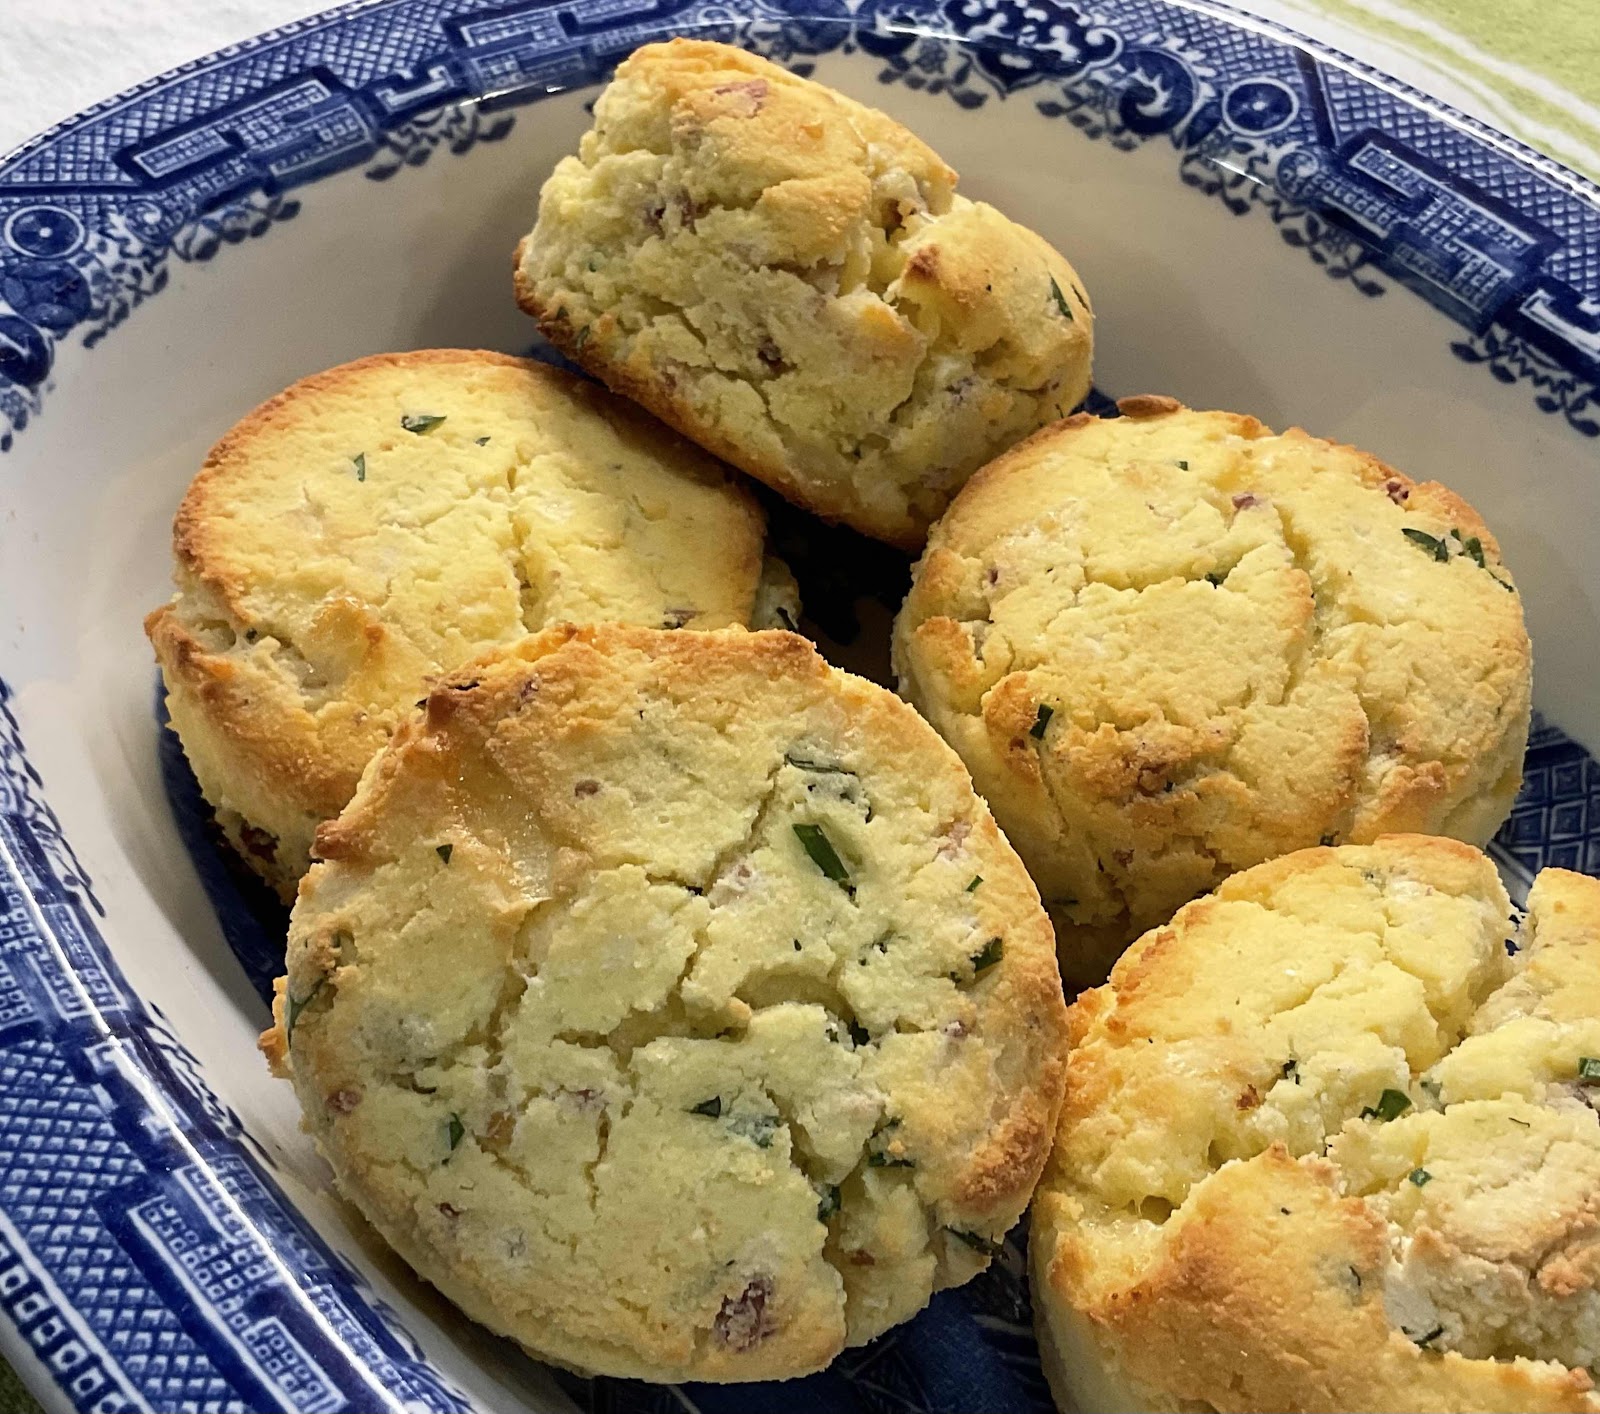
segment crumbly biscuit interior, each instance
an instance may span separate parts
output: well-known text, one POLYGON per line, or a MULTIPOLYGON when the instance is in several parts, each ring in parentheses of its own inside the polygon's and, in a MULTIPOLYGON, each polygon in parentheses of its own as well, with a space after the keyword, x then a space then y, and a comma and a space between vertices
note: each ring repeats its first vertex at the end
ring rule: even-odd
POLYGON ((1517 598, 1493 541, 1470 508, 1436 485, 1416 486, 1355 451, 1224 415, 1180 412, 1044 433, 975 481, 936 532, 896 631, 901 686, 960 752, 1032 871, 1065 936, 1109 929, 1118 946, 1236 870, 1307 845, 1369 841, 1385 830, 1433 831, 1484 844, 1515 798, 1529 714, 1528 646, 1517 598))
POLYGON ((693 435, 759 476, 775 471, 811 504, 907 541, 940 511, 959 482, 999 447, 1070 409, 1087 389, 1089 305, 1069 266, 1041 240, 985 205, 954 195, 955 174, 917 139, 879 113, 722 45, 686 44, 640 50, 602 95, 578 156, 562 160, 542 192, 538 223, 524 250, 522 272, 553 338, 665 414, 688 415, 693 435))
POLYGON ((1027 957, 1008 958, 998 902, 1036 911, 1028 884, 959 774, 884 759, 826 694, 771 711, 772 685, 705 673, 671 691, 640 688, 630 674, 650 669, 636 654, 564 687, 537 674, 506 687, 481 721, 453 711, 450 684, 434 691, 428 718, 453 722, 448 743, 413 725, 396 742, 407 768, 370 781, 320 845, 333 862, 313 872, 295 915, 286 1007, 301 1095, 338 1170, 385 1226, 495 1300, 473 1312, 552 1355, 591 1365, 642 1355, 652 1368, 715 1374, 727 1361, 802 1338, 818 1343, 812 1366, 910 1316, 939 1288, 972 1276, 1027 1200, 1029 1172, 974 1187, 975 1162, 1020 1112, 1039 1118, 1039 1046, 1060 1003, 1041 918, 1027 957), (1021 1036, 988 1017, 1031 965, 1045 978, 1021 1036), (358 815, 374 822, 358 846, 344 843, 358 815))
MULTIPOLYGON (((551 622, 620 621, 667 627, 714 628, 750 622, 760 577, 761 513, 708 458, 576 378, 500 356, 441 351, 375 359, 328 372, 270 403, 219 444, 178 514, 176 599, 150 621, 168 676, 173 715, 212 805, 240 818, 244 848, 292 894, 317 824, 347 801, 362 767, 436 675, 551 622)), ((773 593, 783 598, 782 573, 774 566, 773 593)))
POLYGON ((213 647, 257 647, 277 660, 285 685, 297 687, 310 707, 354 694, 368 708, 410 707, 415 685, 429 672, 448 671, 486 647, 560 621, 719 627, 748 614, 756 588, 753 562, 742 584, 730 583, 718 539, 750 515, 696 456, 664 439, 646 446, 637 421, 607 419, 603 409, 514 367, 397 363, 377 366, 278 412, 235 453, 249 468, 218 475, 204 495, 204 524, 180 577, 179 608, 213 647), (364 636, 374 620, 386 629, 389 662, 371 663, 364 636), (351 674, 376 670, 405 693, 363 692, 351 674))
MULTIPOLYGON (((1520 935, 1491 863, 1377 847, 1323 851, 1315 863, 1250 870, 1134 947, 1104 987, 1081 1006, 1068 1109, 1043 1191, 1070 1200, 1075 1299, 1091 1308, 1137 1286, 1199 1232, 1209 1200, 1276 1144, 1301 1161, 1330 1161, 1338 1193, 1361 1199, 1388 1235, 1375 1269, 1328 1260, 1321 1279, 1348 1287, 1352 1303, 1379 1291, 1390 1324, 1418 1348, 1480 1359, 1549 1361, 1592 1371, 1600 1360, 1594 1196, 1600 1181, 1600 1049, 1600 888, 1578 876, 1550 870, 1535 884, 1520 935)), ((1260 1189, 1261 1219, 1302 1206, 1282 1187, 1260 1189)))

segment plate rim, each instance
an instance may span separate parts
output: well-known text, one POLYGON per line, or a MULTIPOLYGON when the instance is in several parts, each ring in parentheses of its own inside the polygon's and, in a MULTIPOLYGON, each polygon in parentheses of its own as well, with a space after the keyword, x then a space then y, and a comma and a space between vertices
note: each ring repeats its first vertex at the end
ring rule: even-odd
MULTIPOLYGON (((111 946, 99 931, 92 883, 71 852, 27 758, 9 689, 0 675, 0 900, 19 898, 39 946, 60 952, 72 984, 87 995, 100 983, 70 953, 80 943, 104 952, 102 971, 120 974, 111 946), (18 863, 17 848, 33 849, 35 859, 18 863)), ((1109 6, 1185 12, 1211 24, 1249 31, 1268 43, 1300 52, 1316 63, 1332 65, 1437 123, 1441 122, 1543 180, 1556 182, 1600 216, 1600 184, 1493 127, 1285 24, 1247 13, 1222 0, 1112 0, 1109 6)), ((249 1150, 249 1138, 189 1059, 190 1074, 183 1074, 185 1049, 175 1030, 123 981, 123 1010, 95 1006, 89 1024, 126 1045, 127 1057, 109 1056, 111 1072, 125 1060, 172 1105, 223 1159, 234 1152, 263 1170, 255 1177, 271 1188, 270 1175, 249 1150)), ((5 178, 52 142, 89 128, 118 111, 204 72, 242 61, 276 45, 355 25, 386 11, 412 9, 425 22, 416 0, 356 0, 273 28, 174 67, 63 119, 0 157, 0 199, 6 196, 5 178)), ((256 1239, 271 1249, 298 1225, 300 1238, 327 1253, 340 1301, 355 1310, 355 1321, 414 1377, 426 1408, 468 1408, 470 1401, 429 1363, 396 1314, 387 1310, 357 1271, 319 1240, 286 1200, 283 1230, 256 1239)), ((849 29, 878 2, 854 3, 840 15, 817 14, 827 0, 736 0, 743 18, 810 20, 849 29)), ((80 1361, 55 1374, 49 1386, 29 1382, 52 1407, 89 1407, 89 1395, 73 1396, 71 1385, 85 1367, 80 1361)), ((44 1370, 11 1307, 0 1302, 0 1349, 30 1352, 24 1370, 44 1370)), ((205 1172, 237 1201, 250 1187, 243 1176, 223 1177, 225 1167, 209 1163, 205 1172)), ((491 0, 471 0, 456 7, 436 6, 431 18, 491 11, 491 0)), ((899 0, 898 10, 945 14, 950 6, 937 0, 899 0)), ((530 15, 582 10, 584 0, 521 7, 530 15)), ((281 187, 276 197, 349 169, 348 164, 281 187)), ((11 1211, 0 1202, 0 1238, 11 1243, 11 1211)), ((459 102, 483 112, 492 95, 480 93, 459 102)), ((652 24, 670 21, 647 3, 645 19, 652 24)), ((196 207, 190 214, 197 221, 221 207, 196 207)), ((1007 0, 967 0, 971 5, 1000 7, 1007 0)), ((42 1309, 60 1311, 68 1306, 63 1298, 42 1309)), ((692 9, 694 0, 682 0, 676 15, 692 9)), ((516 101, 520 107, 542 95, 530 93, 516 101)))

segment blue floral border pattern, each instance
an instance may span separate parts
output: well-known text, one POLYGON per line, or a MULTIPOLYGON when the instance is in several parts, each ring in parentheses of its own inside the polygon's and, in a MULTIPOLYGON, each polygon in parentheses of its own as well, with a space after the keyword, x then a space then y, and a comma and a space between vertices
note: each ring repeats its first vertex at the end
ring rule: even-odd
POLYGON ((197 263, 295 217, 301 202, 287 193, 353 165, 382 180, 444 148, 457 153, 506 135, 517 107, 559 90, 597 83, 635 43, 684 31, 734 38, 802 71, 819 53, 860 50, 881 63, 881 80, 945 95, 967 109, 1023 94, 1043 114, 1123 149, 1164 142, 1178 153, 1181 180, 1241 216, 1260 209, 1327 274, 1372 298, 1396 283, 1410 287, 1462 327, 1451 351, 1505 383, 1529 382, 1537 406, 1585 437, 1600 437, 1600 189, 1560 168, 1317 47, 1232 22, 1221 5, 1200 8, 1157 0, 661 0, 380 0, 299 24, 182 69, 41 136, 0 166, 0 452, 41 411, 59 344, 72 337, 91 347, 165 286, 175 263, 197 263))
POLYGON ((0 1313, 79 1410, 102 1412, 187 1409, 252 1414, 267 1410, 465 1412, 469 1402, 442 1378, 358 1272, 325 1245, 282 1195, 264 1159, 168 1024, 135 995, 106 947, 90 883, 65 842, 27 759, 7 686, 0 680, 0 1313))
POLYGON ((1551 866, 1600 877, 1600 762, 1536 712, 1524 762, 1524 781, 1511 813, 1489 848, 1517 901, 1540 870, 1551 866))

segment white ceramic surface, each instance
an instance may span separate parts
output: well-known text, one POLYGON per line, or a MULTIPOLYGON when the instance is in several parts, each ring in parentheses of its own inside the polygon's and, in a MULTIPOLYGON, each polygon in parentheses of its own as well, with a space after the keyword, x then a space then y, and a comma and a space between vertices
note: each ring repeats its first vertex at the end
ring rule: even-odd
MULTIPOLYGON (((584 129, 591 86, 514 109, 510 131, 373 180, 384 151, 275 199, 299 209, 207 257, 165 259, 168 282, 90 349, 77 333, 53 339, 53 367, 0 463, 0 669, 32 768, 105 913, 95 922, 135 994, 161 1013, 291 1202, 397 1311, 445 1380, 483 1409, 567 1407, 546 1372, 468 1325, 399 1267, 329 1193, 327 1171, 300 1132, 289 1087, 271 1080, 253 1047, 266 1013, 229 946, 177 828, 159 767, 154 670, 140 616, 168 595, 172 509, 211 442, 252 405, 301 375, 371 351, 450 344, 524 350, 534 334, 509 297, 509 251, 532 221, 540 181, 584 129)), ((1038 229, 1070 255, 1092 293, 1098 316, 1097 387, 1113 396, 1154 390, 1355 442, 1420 479, 1439 478, 1461 491, 1486 514, 1520 583, 1536 648, 1538 708, 1579 743, 1600 746, 1600 580, 1592 547, 1600 543, 1599 442, 1566 415, 1539 410, 1529 377, 1494 378, 1450 347, 1472 337, 1441 308, 1267 199, 1274 168, 1249 164, 1274 134, 1252 134, 1253 148, 1202 150, 1169 132, 1117 134, 1113 102, 1097 136, 1039 104, 1080 80, 1068 73, 1053 91, 949 79, 958 91, 986 93, 976 106, 908 85, 892 59, 854 47, 815 55, 815 76, 902 118, 963 172, 962 188, 1038 229), (1180 178, 1180 169, 1210 181, 1256 171, 1239 189, 1240 212, 1180 178), (1342 259, 1355 277, 1328 278, 1342 259)), ((1150 5, 1135 5, 1119 42, 1182 55, 1217 103, 1254 72, 1226 48, 1160 31, 1150 5)), ((38 1363, 16 1317, 0 1339, 59 1408, 72 1401, 38 1363)), ((1517 179, 1592 206, 1594 191, 1552 169, 1517 179)), ((1436 203, 1435 219, 1478 209, 1469 183, 1436 203)), ((1404 248, 1393 224, 1377 243, 1402 267, 1404 248)))

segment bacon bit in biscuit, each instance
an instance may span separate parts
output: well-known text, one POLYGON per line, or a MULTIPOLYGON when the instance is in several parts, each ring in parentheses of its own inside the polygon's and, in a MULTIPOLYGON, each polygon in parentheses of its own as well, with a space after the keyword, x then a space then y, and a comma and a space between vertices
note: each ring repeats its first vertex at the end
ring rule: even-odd
POLYGON ((359 1088, 347 1087, 339 1090, 327 1097, 326 1104, 328 1108, 338 1113, 349 1114, 361 1103, 362 1093, 359 1088))
POLYGON ((1117 400, 1117 407, 1123 416, 1131 418, 1151 417, 1170 414, 1182 410, 1183 405, 1173 398, 1163 395, 1135 395, 1117 400))
POLYGON ((1404 505, 1409 496, 1409 489, 1399 479, 1389 479, 1384 486, 1385 492, 1396 505, 1404 505))
POLYGON ((954 859, 960 852, 971 832, 971 824, 964 820, 956 820, 945 828, 943 840, 937 850, 937 857, 943 859, 954 859))
POLYGON ((688 230, 694 230, 697 222, 711 208, 707 205, 697 202, 686 192, 680 191, 673 196, 673 204, 679 215, 681 225, 688 230))
POLYGON ((1237 512, 1249 509, 1261 503, 1261 499, 1253 493, 1246 492, 1234 495, 1232 499, 1232 505, 1237 512))
POLYGON ((516 1123, 516 1117, 511 1111, 501 1110, 495 1112, 490 1116, 484 1133, 480 1141, 481 1145, 493 1152, 498 1152, 512 1139, 516 1123))
POLYGON ((1248 1084, 1236 1100, 1236 1108, 1241 1112, 1253 1110, 1262 1104, 1262 1097, 1256 1087, 1248 1084))
POLYGON ((241 842, 249 853, 268 862, 273 861, 276 856, 277 838, 270 832, 253 825, 246 823, 240 826, 239 834, 241 842))
POLYGON ((588 1087, 573 1088, 561 1087, 555 1093, 555 1098, 567 1107, 582 1112, 591 1112, 604 1109, 606 1102, 604 1092, 588 1087))
POLYGON ((768 82, 763 79, 754 79, 723 84, 712 91, 717 95, 738 95, 740 100, 736 106, 741 110, 738 115, 747 118, 754 117, 763 107, 769 91, 768 82))
POLYGON ((601 784, 598 780, 590 779, 581 779, 574 783, 573 793, 576 798, 585 798, 595 795, 601 788, 601 784))
POLYGON ((768 1314, 767 1305, 774 1291, 772 1279, 764 1275, 757 1275, 749 1280, 738 1296, 724 1299, 714 1322, 714 1330, 719 1343, 735 1351, 749 1350, 776 1331, 778 1323, 768 1314))

